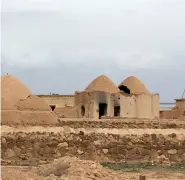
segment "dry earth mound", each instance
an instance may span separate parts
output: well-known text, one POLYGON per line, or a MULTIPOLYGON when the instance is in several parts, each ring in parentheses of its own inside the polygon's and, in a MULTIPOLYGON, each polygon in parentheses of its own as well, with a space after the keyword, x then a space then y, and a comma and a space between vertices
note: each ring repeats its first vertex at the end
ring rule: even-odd
POLYGON ((48 105, 43 99, 39 97, 34 95, 31 95, 29 96, 25 99, 21 99, 16 105, 18 110, 27 111, 51 111, 51 109, 48 105))
POLYGON ((5 125, 15 125, 13 124, 20 125, 52 125, 57 123, 57 117, 55 113, 51 111, 51 108, 47 105, 43 99, 33 95, 31 95, 24 99, 19 101, 16 105, 16 110, 8 111, 4 110, 3 112, 2 110, 2 124, 5 125))
POLYGON ((102 75, 98 77, 91 82, 85 90, 85 91, 89 92, 96 91, 102 91, 110 93, 118 93, 120 91, 118 87, 114 84, 112 80, 111 80, 107 77, 103 75, 102 75))
POLYGON ((20 99, 24 99, 28 97, 28 96, 32 94, 30 90, 19 80, 15 77, 11 75, 6 75, 1 77, 1 97, 5 98, 9 103, 13 105, 17 103, 20 99))
POLYGON ((14 106, 7 101, 5 100, 6 99, 1 97, 1 110, 15 110, 16 109, 15 106, 14 106))
POLYGON ((78 116, 77 112, 77 108, 73 107, 64 107, 60 108, 56 108, 54 111, 57 115, 59 118, 77 118, 78 116))
POLYGON ((51 125, 56 123, 57 121, 57 116, 53 113, 52 113, 50 108, 45 102, 42 98, 32 95, 31 91, 19 80, 11 75, 8 75, 1 77, 1 81, 2 87, 1 85, 2 94, 1 99, 2 105, 1 110, 2 108, 1 115, 1 121, 3 125, 51 125))
POLYGON ((38 169, 34 172, 36 173, 40 176, 45 176, 43 177, 49 176, 52 174, 53 174, 57 177, 63 176, 64 179, 77 180, 88 180, 92 179, 101 180, 110 180, 115 179, 113 180, 118 180, 122 179, 121 176, 121 174, 117 173, 117 176, 115 176, 115 172, 102 166, 97 162, 95 162, 87 160, 81 160, 77 158, 73 157, 63 157, 61 158, 56 160, 52 163, 51 164, 43 165, 39 166, 38 169))
POLYGON ((42 177, 41 177, 36 174, 29 171, 25 171, 25 170, 18 168, 20 169, 16 168, 18 169, 14 168, 10 168, 2 167, 2 179, 5 180, 43 180, 46 178, 42 177))
POLYGON ((131 93, 134 94, 139 94, 143 93, 150 94, 149 90, 148 90, 142 82, 137 78, 133 76, 131 76, 127 78, 118 86, 120 87, 121 85, 125 86, 130 89, 131 93))
POLYGON ((53 112, 47 111, 26 111, 12 110, 11 112, 6 110, 3 110, 1 113, 1 119, 2 125, 7 125, 11 126, 18 125, 27 126, 25 125, 38 126, 43 126, 48 125, 46 126, 55 125, 57 122, 57 116, 53 112))

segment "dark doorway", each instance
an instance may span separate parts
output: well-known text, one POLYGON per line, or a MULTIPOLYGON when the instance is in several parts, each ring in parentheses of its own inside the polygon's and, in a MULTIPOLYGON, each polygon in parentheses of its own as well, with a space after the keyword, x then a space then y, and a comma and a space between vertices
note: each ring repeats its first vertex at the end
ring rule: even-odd
POLYGON ((100 103, 99 106, 99 118, 100 120, 102 116, 106 116, 107 114, 107 104, 105 103, 100 103))
POLYGON ((81 109, 81 114, 83 118, 85 114, 85 108, 82 104, 81 109))
POLYGON ((130 90, 127 86, 122 85, 118 87, 120 88, 119 89, 125 93, 127 94, 131 94, 130 90))
POLYGON ((50 106, 52 110, 53 112, 56 107, 55 105, 50 105, 50 106))
POLYGON ((114 106, 114 116, 120 116, 120 106, 114 106))

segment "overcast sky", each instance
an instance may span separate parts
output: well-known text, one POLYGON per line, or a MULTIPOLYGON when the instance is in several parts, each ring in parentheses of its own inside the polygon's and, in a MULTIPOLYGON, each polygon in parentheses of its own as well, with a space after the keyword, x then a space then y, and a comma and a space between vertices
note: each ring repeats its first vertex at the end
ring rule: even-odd
POLYGON ((75 90, 82 90, 96 77, 102 74, 109 76, 117 85, 128 76, 133 75, 141 79, 146 85, 148 89, 152 92, 160 93, 160 98, 162 102, 172 102, 174 98, 180 98, 185 88, 185 18, 185 0, 3 0, 2 29, 2 34, 1 38, 2 46, 2 74, 9 73, 19 78, 36 94, 47 94, 51 92, 62 94, 73 94, 75 90))

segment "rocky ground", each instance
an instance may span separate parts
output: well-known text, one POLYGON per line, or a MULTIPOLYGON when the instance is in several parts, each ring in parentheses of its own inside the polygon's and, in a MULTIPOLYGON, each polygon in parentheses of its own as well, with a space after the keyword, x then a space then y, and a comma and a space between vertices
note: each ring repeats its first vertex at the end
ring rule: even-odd
POLYGON ((145 175, 147 180, 156 180, 154 179, 163 180, 180 180, 185 179, 185 172, 175 172, 161 171, 153 172, 155 171, 144 170, 137 172, 126 172, 119 170, 113 170, 106 167, 106 168, 101 165, 97 162, 89 161, 85 160, 81 160, 77 158, 67 157, 62 158, 58 159, 53 162, 49 164, 44 164, 37 167, 22 168, 20 167, 2 167, 2 179, 5 180, 136 180, 141 175, 145 175))

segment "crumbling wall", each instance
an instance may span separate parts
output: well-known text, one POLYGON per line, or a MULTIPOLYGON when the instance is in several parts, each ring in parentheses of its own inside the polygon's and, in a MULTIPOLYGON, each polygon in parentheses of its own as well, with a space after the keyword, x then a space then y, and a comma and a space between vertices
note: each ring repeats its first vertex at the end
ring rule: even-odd
POLYGON ((143 94, 145 93, 137 95, 136 96, 136 108, 137 116, 135 117, 140 118, 144 118, 153 119, 152 108, 152 95, 148 94, 143 94))
POLYGON ((160 107, 159 106, 160 102, 159 98, 159 94, 153 94, 152 99, 152 113, 154 118, 158 119, 159 117, 160 107))
POLYGON ((96 112, 96 104, 95 97, 94 93, 87 92, 83 91, 85 92, 76 93, 75 96, 75 108, 76 108, 78 113, 77 113, 79 118, 93 118, 95 116, 96 112), (84 116, 82 116, 82 105, 85 109, 85 112, 84 116))
POLYGON ((123 94, 120 94, 121 115, 121 117, 126 118, 143 118, 150 119, 159 118, 159 97, 156 93, 156 95, 146 94, 142 93, 137 95, 127 96, 123 94))
POLYGON ((178 163, 181 162, 185 162, 185 136, 183 135, 170 134, 165 136, 161 134, 125 135, 124 136, 109 134, 100 134, 96 133, 88 134, 84 134, 84 132, 80 132, 78 135, 73 133, 67 134, 40 132, 32 132, 30 133, 12 133, 2 134, 1 139, 2 144, 1 149, 2 164, 15 165, 36 165, 40 163, 47 162, 51 161, 57 158, 68 155, 78 157, 84 159, 103 161, 123 162, 127 161, 132 162, 147 162, 160 163, 161 158, 166 161, 178 163))
POLYGON ((185 121, 179 121, 167 119, 168 120, 161 120, 163 119, 158 120, 154 120, 138 119, 131 119, 125 118, 123 119, 102 119, 94 121, 93 119, 80 119, 82 120, 76 119, 71 120, 67 119, 60 119, 60 121, 57 126, 64 127, 64 126, 68 126, 74 128, 105 128, 126 129, 137 129, 141 128, 156 129, 176 129, 185 128, 185 121))
MULTIPOLYGON (((75 98, 75 106, 76 106, 78 110, 78 114, 81 114, 81 109, 82 106, 86 107, 85 108, 85 114, 83 117, 86 118, 91 118, 98 119, 99 117, 99 103, 106 103, 107 105, 107 117, 112 117, 114 113, 114 108, 111 97, 111 94, 109 93, 99 91, 89 92, 83 91, 85 92, 76 93, 75 98)), ((80 118, 82 118, 82 116, 80 115, 80 118)))
MULTIPOLYGON (((159 118, 159 95, 157 94, 153 95, 149 94, 141 94, 129 96, 119 93, 112 94, 104 92, 98 91, 90 92, 82 91, 84 92, 79 92, 75 94, 74 101, 74 107, 78 110, 76 110, 79 118, 91 118, 98 119, 99 117, 99 103, 106 103, 107 105, 107 117, 114 117, 114 106, 119 105, 120 105, 120 117, 129 118, 148 118, 150 119, 159 118), (84 106, 85 110, 85 114, 83 117, 81 114, 81 107, 84 106)), ((68 116, 66 117, 70 117, 72 116, 68 116)))
POLYGON ((115 113, 114 115, 114 107, 119 106, 120 108, 120 114, 119 112, 120 116, 115 116, 118 118, 122 117, 121 116, 121 106, 120 102, 121 104, 120 99, 120 95, 121 97, 120 93, 115 93, 117 94, 112 94, 110 97, 109 106, 110 108, 109 117, 114 117, 115 113))
POLYGON ((120 116, 122 117, 131 118, 135 118, 136 116, 137 111, 136 106, 136 98, 133 94, 133 96, 126 96, 121 94, 120 97, 120 101, 121 109, 120 116))
POLYGON ((79 116, 78 112, 77 107, 64 107, 60 108, 56 108, 54 111, 58 118, 79 118, 79 116))
POLYGON ((99 103, 103 103, 107 104, 107 115, 105 116, 109 117, 113 117, 114 113, 114 107, 112 101, 112 97, 110 93, 106 92, 102 92, 98 91, 100 92, 94 92, 94 94, 96 101, 96 113, 95 117, 98 118, 99 116, 99 110, 98 112, 99 108, 99 103))
POLYGON ((174 119, 185 120, 185 99, 177 99, 176 102, 176 106, 174 107, 170 110, 164 110, 160 111, 160 118, 165 119, 174 119))
POLYGON ((176 99, 176 106, 178 107, 185 108, 185 99, 176 99))
POLYGON ((45 126, 43 125, 52 126, 57 124, 57 116, 53 112, 47 111, 28 111, 10 110, 1 110, 1 124, 4 125, 31 125, 35 126, 40 125, 45 126))
POLYGON ((74 105, 74 96, 72 95, 38 95, 39 97, 43 98, 48 105, 55 105, 57 107, 64 107, 68 106, 73 107, 74 105))
POLYGON ((173 109, 171 110, 161 110, 160 113, 160 118, 165 119, 178 119, 180 115, 180 110, 178 109, 173 109))

